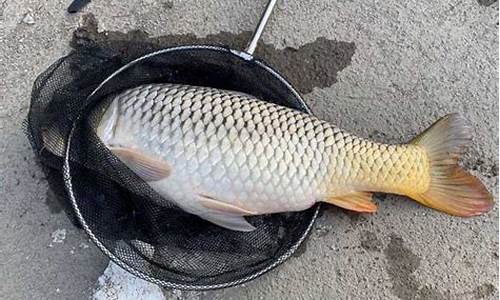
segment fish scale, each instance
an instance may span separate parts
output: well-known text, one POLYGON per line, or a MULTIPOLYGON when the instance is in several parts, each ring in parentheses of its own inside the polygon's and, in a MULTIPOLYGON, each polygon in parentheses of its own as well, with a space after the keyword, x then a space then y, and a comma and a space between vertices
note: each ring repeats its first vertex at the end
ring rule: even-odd
MULTIPOLYGON (((358 201, 356 192, 375 191, 412 195, 424 193, 431 185, 431 159, 423 146, 417 144, 399 145, 388 145, 374 142, 348 134, 329 123, 307 114, 260 100, 243 93, 212 88, 163 83, 138 86, 114 96, 96 131, 106 145, 135 151, 143 156, 157 159, 158 164, 168 164, 169 175, 148 183, 163 196, 187 211, 229 228, 242 220, 234 219, 234 213, 257 214, 304 210, 318 201, 327 201, 345 207, 352 207, 341 198, 353 194, 352 201, 358 201), (233 218, 226 223, 216 218, 233 218), (202 206, 207 201, 211 207, 202 206)), ((366 203, 359 202, 359 209, 367 208, 366 203)))

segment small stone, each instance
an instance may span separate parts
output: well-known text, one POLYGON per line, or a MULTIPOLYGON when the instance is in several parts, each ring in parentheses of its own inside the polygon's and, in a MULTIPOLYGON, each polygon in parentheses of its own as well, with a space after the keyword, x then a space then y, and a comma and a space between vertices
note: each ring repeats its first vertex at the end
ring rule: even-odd
POLYGON ((23 23, 28 25, 32 25, 36 23, 35 22, 34 18, 31 14, 31 13, 27 12, 22 20, 23 23))
POLYGON ((80 243, 79 248, 84 249, 86 249, 90 247, 88 245, 84 243, 80 243))
MULTIPOLYGON (((57 230, 53 232, 51 236, 52 238, 52 242, 55 243, 63 243, 66 237, 66 229, 57 229, 57 230)), ((51 245, 48 246, 51 247, 51 245)))

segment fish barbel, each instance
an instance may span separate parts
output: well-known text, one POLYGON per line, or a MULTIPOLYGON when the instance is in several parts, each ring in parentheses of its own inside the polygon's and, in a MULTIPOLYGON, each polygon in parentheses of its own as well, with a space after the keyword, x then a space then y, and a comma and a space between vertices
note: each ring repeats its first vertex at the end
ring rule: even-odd
POLYGON ((471 134, 463 119, 455 114, 445 116, 408 144, 390 145, 375 142, 349 134, 318 118, 295 110, 260 100, 243 93, 212 88, 173 84, 148 84, 129 89, 115 96, 104 110, 96 131, 98 136, 109 149, 133 171, 162 196, 172 200, 184 210, 226 228, 242 231, 249 231, 255 229, 242 216, 304 210, 321 201, 359 212, 375 212, 377 207, 371 200, 373 191, 404 195, 432 208, 457 216, 473 216, 489 211, 493 205, 492 197, 479 180, 460 168, 457 162, 464 146, 471 138, 471 134))

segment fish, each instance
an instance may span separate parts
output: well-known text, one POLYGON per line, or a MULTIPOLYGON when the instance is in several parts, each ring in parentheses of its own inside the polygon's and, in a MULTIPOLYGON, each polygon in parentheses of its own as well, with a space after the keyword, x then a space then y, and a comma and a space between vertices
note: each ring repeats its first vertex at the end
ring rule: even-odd
POLYGON ((172 201, 183 210, 228 229, 246 232, 256 229, 244 217, 248 216, 307 210, 319 201, 361 213, 375 213, 378 207, 372 200, 374 192, 381 192, 406 196, 424 205, 447 214, 464 217, 476 216, 488 212, 495 205, 492 196, 478 179, 459 166, 459 158, 472 137, 472 133, 464 118, 457 114, 446 115, 408 143, 395 145, 380 143, 350 134, 327 122, 306 113, 258 99, 251 95, 240 92, 214 88, 167 83, 157 83, 137 86, 118 93, 101 110, 101 118, 94 131, 106 147, 132 171, 151 186, 159 195, 172 201))

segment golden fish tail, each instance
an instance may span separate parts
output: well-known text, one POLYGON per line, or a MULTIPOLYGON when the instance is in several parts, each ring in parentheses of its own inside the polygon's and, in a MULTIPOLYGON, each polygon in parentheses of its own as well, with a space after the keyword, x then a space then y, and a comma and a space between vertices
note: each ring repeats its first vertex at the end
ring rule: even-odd
POLYGON ((476 178, 461 168, 458 164, 459 157, 462 152, 465 145, 470 141, 472 136, 470 130, 465 124, 465 120, 457 114, 451 114, 442 118, 435 123, 412 141, 411 144, 420 146, 425 150, 429 164, 430 182, 426 191, 422 193, 418 193, 406 192, 407 195, 422 204, 447 213, 453 215, 467 217, 478 215, 487 212, 493 207, 494 203, 492 197, 481 182, 476 178))

